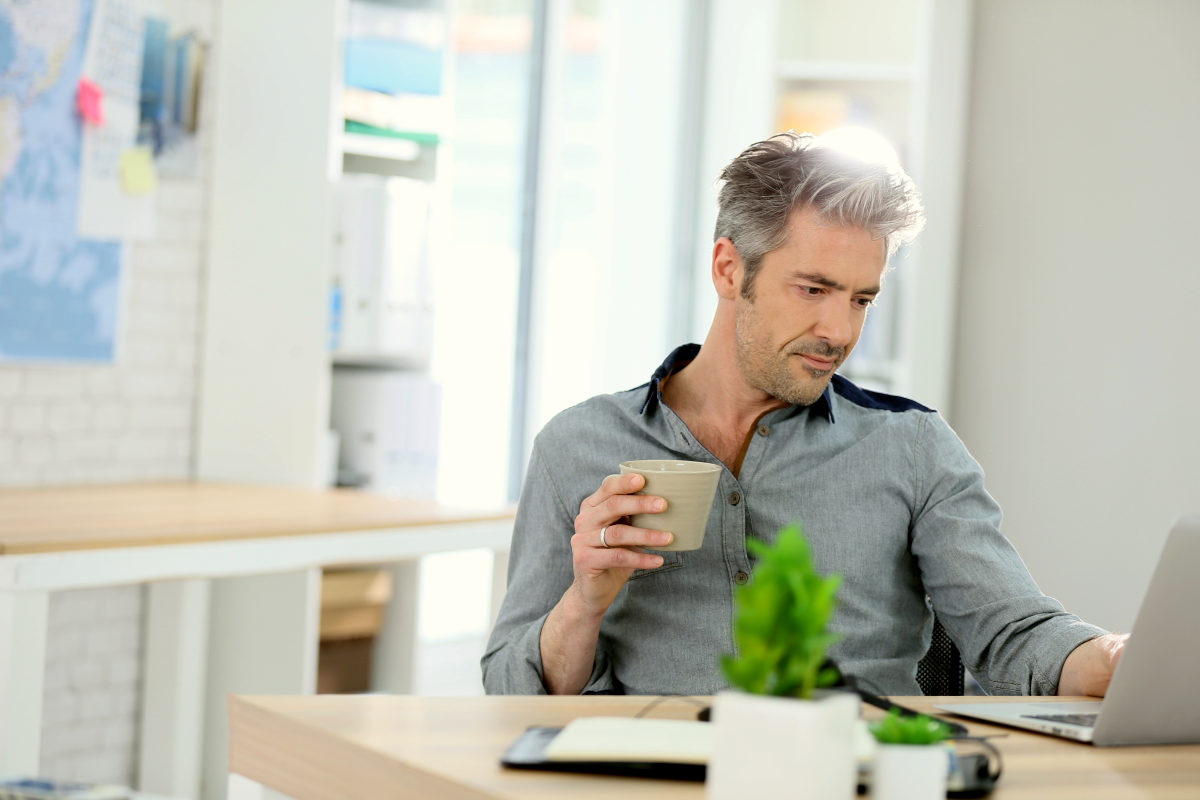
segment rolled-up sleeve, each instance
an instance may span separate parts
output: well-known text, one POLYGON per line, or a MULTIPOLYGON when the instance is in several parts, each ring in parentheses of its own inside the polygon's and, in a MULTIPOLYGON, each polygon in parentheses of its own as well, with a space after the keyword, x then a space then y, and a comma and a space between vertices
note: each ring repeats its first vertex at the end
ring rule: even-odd
MULTIPOLYGON (((574 531, 575 510, 570 510, 558 491, 542 452, 545 443, 541 435, 534 446, 516 517, 509 558, 506 593, 481 662, 484 688, 488 694, 545 694, 540 647, 540 631, 549 613, 573 581, 572 555, 570 541, 574 531)), ((594 668, 585 693, 610 690, 613 682, 602 648, 598 647, 594 668)))
POLYGON ((937 414, 925 414, 917 433, 914 483, 918 503, 914 513, 911 547, 935 611, 962 654, 967 667, 988 693, 1042 695, 1055 694, 1064 660, 1075 647, 1106 632, 1066 612, 1059 602, 1041 592, 1011 543, 1000 532, 1001 511, 983 485, 983 471, 948 425, 937 414))

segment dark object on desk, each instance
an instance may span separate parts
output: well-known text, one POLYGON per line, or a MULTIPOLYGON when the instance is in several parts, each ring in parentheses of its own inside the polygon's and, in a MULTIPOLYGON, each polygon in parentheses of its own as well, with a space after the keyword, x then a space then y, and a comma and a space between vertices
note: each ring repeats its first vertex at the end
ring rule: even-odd
POLYGON ((548 761, 545 756, 546 747, 562 729, 557 727, 530 727, 508 748, 500 760, 503 765, 512 768, 626 776, 687 781, 704 781, 707 767, 701 764, 619 761, 548 761))
MULTIPOLYGON (((952 757, 947 783, 946 797, 951 798, 978 798, 988 796, 993 790, 1000 775, 998 755, 992 748, 991 753, 959 753, 955 751, 952 757)), ((865 795, 870 793, 871 774, 869 769, 860 768, 857 789, 858 794, 865 795)))
MULTIPOLYGON (((857 690, 863 702, 885 711, 896 710, 901 716, 916 716, 923 713, 893 702, 887 698, 874 695, 861 690, 857 690)), ((965 725, 940 717, 934 717, 949 727, 954 737, 968 736, 968 730, 965 725)))
MULTIPOLYGON (((843 673, 836 688, 856 693, 864 703, 885 711, 890 711, 894 709, 904 716, 915 716, 921 713, 915 710, 893 702, 885 697, 878 696, 859 687, 853 678, 847 678, 843 673)), ((953 736, 965 736, 969 733, 966 725, 940 717, 936 718, 950 727, 953 736)), ((698 712, 697 717, 700 721, 711 721, 711 706, 706 706, 698 712)))
MULTIPOLYGON (((558 727, 539 727, 527 728, 509 747, 501 758, 502 765, 508 768, 607 775, 700 782, 705 780, 707 770, 706 765, 666 762, 609 761, 551 761, 546 758, 546 748, 562 729, 558 727)), ((947 798, 974 798, 986 796, 991 792, 1000 773, 998 758, 994 769, 988 753, 955 753, 947 785, 947 798)), ((859 795, 869 791, 870 771, 860 766, 857 787, 859 795)), ((986 749, 996 753, 988 744, 979 742, 986 749)))
MULTIPOLYGON (((895 709, 903 716, 914 716, 922 713, 913 709, 894 703, 890 700, 867 693, 859 691, 860 696, 864 702, 877 708, 887 711, 895 709)), ((942 717, 936 718, 949 726, 954 736, 967 736, 968 730, 965 725, 942 717)), ((706 722, 711 721, 711 706, 705 706, 697 714, 697 719, 706 722)))

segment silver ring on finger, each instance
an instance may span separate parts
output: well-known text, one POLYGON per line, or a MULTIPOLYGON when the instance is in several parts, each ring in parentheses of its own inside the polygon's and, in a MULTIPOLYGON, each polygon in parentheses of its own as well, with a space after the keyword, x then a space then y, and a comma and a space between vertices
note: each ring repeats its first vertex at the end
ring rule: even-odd
POLYGON ((600 545, 607 549, 611 547, 606 541, 606 533, 609 526, 604 526, 600 531, 600 545))

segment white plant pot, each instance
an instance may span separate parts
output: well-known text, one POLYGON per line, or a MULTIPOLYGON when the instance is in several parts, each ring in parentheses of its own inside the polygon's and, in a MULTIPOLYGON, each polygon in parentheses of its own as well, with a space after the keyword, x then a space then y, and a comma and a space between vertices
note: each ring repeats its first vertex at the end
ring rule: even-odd
POLYGON ((854 751, 854 730, 860 707, 859 697, 848 693, 834 692, 813 700, 757 696, 733 690, 717 693, 713 705, 714 746, 707 773, 706 785, 708 800, 744 800, 748 798, 808 797, 836 800, 854 798, 856 791, 856 763, 854 751))
POLYGON ((946 795, 949 760, 948 752, 943 745, 917 745, 881 744, 876 748, 871 783, 871 796, 873 800, 942 800, 946 795))

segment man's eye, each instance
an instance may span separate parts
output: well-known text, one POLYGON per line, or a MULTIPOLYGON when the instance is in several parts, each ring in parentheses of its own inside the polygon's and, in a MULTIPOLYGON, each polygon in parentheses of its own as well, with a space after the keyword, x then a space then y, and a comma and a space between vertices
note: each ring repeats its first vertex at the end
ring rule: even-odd
POLYGON ((865 309, 875 305, 875 301, 874 298, 868 298, 864 297, 862 298, 855 298, 854 302, 860 307, 865 309))
POLYGON ((798 286, 800 292, 808 296, 818 296, 823 293, 823 289, 819 287, 805 286, 798 286))

